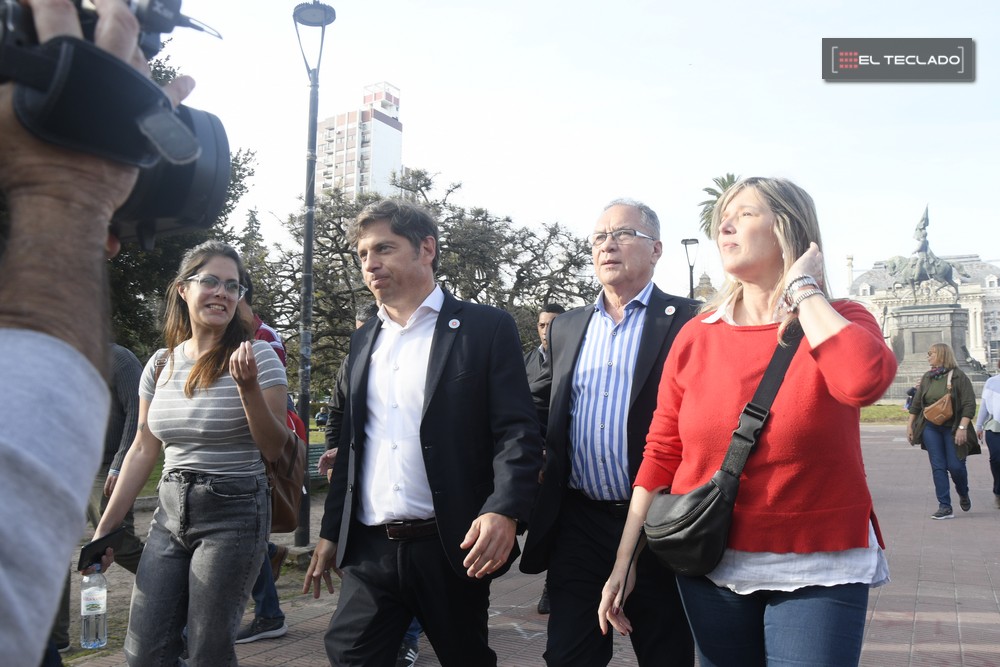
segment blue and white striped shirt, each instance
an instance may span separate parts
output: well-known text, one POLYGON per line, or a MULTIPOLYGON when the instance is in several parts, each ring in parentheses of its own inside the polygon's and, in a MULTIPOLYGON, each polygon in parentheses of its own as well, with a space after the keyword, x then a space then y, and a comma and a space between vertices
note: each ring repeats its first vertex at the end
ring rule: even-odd
POLYGON ((652 281, 625 306, 623 319, 617 325, 605 309, 602 292, 596 302, 573 374, 570 410, 571 473, 569 485, 595 500, 620 501, 630 499, 631 489, 628 458, 627 425, 631 388, 646 312, 653 286, 652 281))

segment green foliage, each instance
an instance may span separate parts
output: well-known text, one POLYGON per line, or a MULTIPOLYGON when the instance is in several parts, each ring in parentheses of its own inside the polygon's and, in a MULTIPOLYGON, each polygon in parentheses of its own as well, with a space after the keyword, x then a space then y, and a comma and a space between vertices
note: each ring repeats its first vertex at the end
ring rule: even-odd
POLYGON ((702 209, 700 216, 700 228, 707 238, 711 239, 711 227, 715 206, 718 201, 728 188, 740 180, 740 176, 727 172, 724 176, 713 178, 714 187, 709 187, 703 188, 703 192, 709 195, 709 199, 703 201, 698 204, 702 209))
POLYGON ((421 202, 433 212, 439 222, 441 237, 439 282, 457 298, 498 307, 512 314, 517 322, 525 350, 537 344, 536 326, 537 313, 545 303, 558 303, 568 308, 592 301, 598 292, 598 285, 591 269, 591 250, 585 240, 577 237, 559 223, 548 223, 536 228, 515 225, 509 217, 500 218, 479 207, 465 209, 447 200, 462 185, 457 183, 447 186, 441 198, 432 198, 433 178, 422 170, 414 170, 394 184, 409 198, 421 202))
MULTIPOLYGON (((482 208, 464 208, 449 202, 449 196, 460 188, 460 184, 451 184, 439 194, 434 189, 434 178, 423 170, 414 170, 393 182, 402 198, 422 204, 430 210, 439 223, 441 237, 438 282, 458 298, 503 308, 515 317, 526 349, 537 344, 535 325, 538 310, 546 303, 557 302, 569 308, 595 299, 598 286, 592 275, 589 245, 556 222, 536 228, 521 227, 482 208)), ((313 341, 310 370, 312 399, 321 402, 332 392, 337 373, 355 327, 354 314, 358 307, 373 298, 364 282, 356 254, 347 241, 347 227, 364 206, 380 197, 369 193, 354 201, 338 189, 329 189, 316 199, 314 220, 313 299, 313 341)), ((302 234, 304 215, 291 215, 284 224, 294 240, 293 248, 278 248, 276 257, 266 264, 274 287, 270 322, 285 338, 290 379, 298 372, 300 331, 302 234)))

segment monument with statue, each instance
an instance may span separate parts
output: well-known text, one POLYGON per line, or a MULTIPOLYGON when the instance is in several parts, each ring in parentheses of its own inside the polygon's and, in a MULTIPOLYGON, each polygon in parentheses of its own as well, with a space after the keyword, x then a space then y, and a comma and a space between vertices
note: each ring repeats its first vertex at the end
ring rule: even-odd
POLYGON ((929 214, 926 207, 913 235, 919 244, 909 257, 895 256, 876 265, 851 282, 851 297, 864 303, 882 324, 883 332, 899 363, 896 380, 885 395, 886 399, 902 401, 908 389, 916 384, 928 369, 926 353, 931 343, 944 342, 951 346, 961 369, 967 372, 978 394, 989 374, 986 369, 996 369, 996 362, 1000 355, 1000 268, 979 259, 978 255, 964 255, 944 258, 936 256, 931 250, 928 238, 929 214))

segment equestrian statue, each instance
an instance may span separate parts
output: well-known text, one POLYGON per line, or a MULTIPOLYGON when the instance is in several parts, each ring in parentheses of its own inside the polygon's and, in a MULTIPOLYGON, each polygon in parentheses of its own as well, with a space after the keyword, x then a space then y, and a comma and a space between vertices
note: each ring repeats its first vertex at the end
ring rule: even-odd
POLYGON ((886 261, 887 272, 902 284, 909 284, 915 303, 917 299, 917 288, 922 287, 924 282, 933 281, 939 283, 933 293, 934 294, 949 285, 953 290, 957 304, 960 289, 954 278, 955 273, 966 278, 971 277, 959 266, 939 258, 930 250, 927 238, 927 228, 929 224, 928 211, 926 207, 923 216, 917 226, 914 237, 918 241, 918 245, 910 258, 895 256, 886 261))

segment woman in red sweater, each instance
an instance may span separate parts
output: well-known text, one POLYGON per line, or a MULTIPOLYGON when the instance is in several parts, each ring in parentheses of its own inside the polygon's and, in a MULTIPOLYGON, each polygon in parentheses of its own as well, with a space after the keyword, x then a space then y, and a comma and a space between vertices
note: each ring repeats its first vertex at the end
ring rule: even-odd
POLYGON ((653 495, 666 487, 681 495, 707 482, 721 465, 740 412, 753 395, 786 324, 797 318, 805 334, 771 408, 770 416, 743 471, 726 552, 717 568, 704 577, 676 577, 703 667, 725 665, 800 664, 842 666, 857 663, 860 654, 869 587, 888 582, 888 571, 866 481, 860 445, 859 409, 880 399, 894 378, 897 363, 873 317, 860 305, 846 301, 829 302, 818 224, 812 198, 798 186, 782 179, 750 178, 733 185, 717 202, 711 232, 719 249, 728 280, 710 304, 679 333, 664 367, 658 399, 617 559, 603 594, 598 620, 604 632, 608 623, 625 635, 632 629, 622 606, 634 583, 634 570, 628 567, 653 495))

